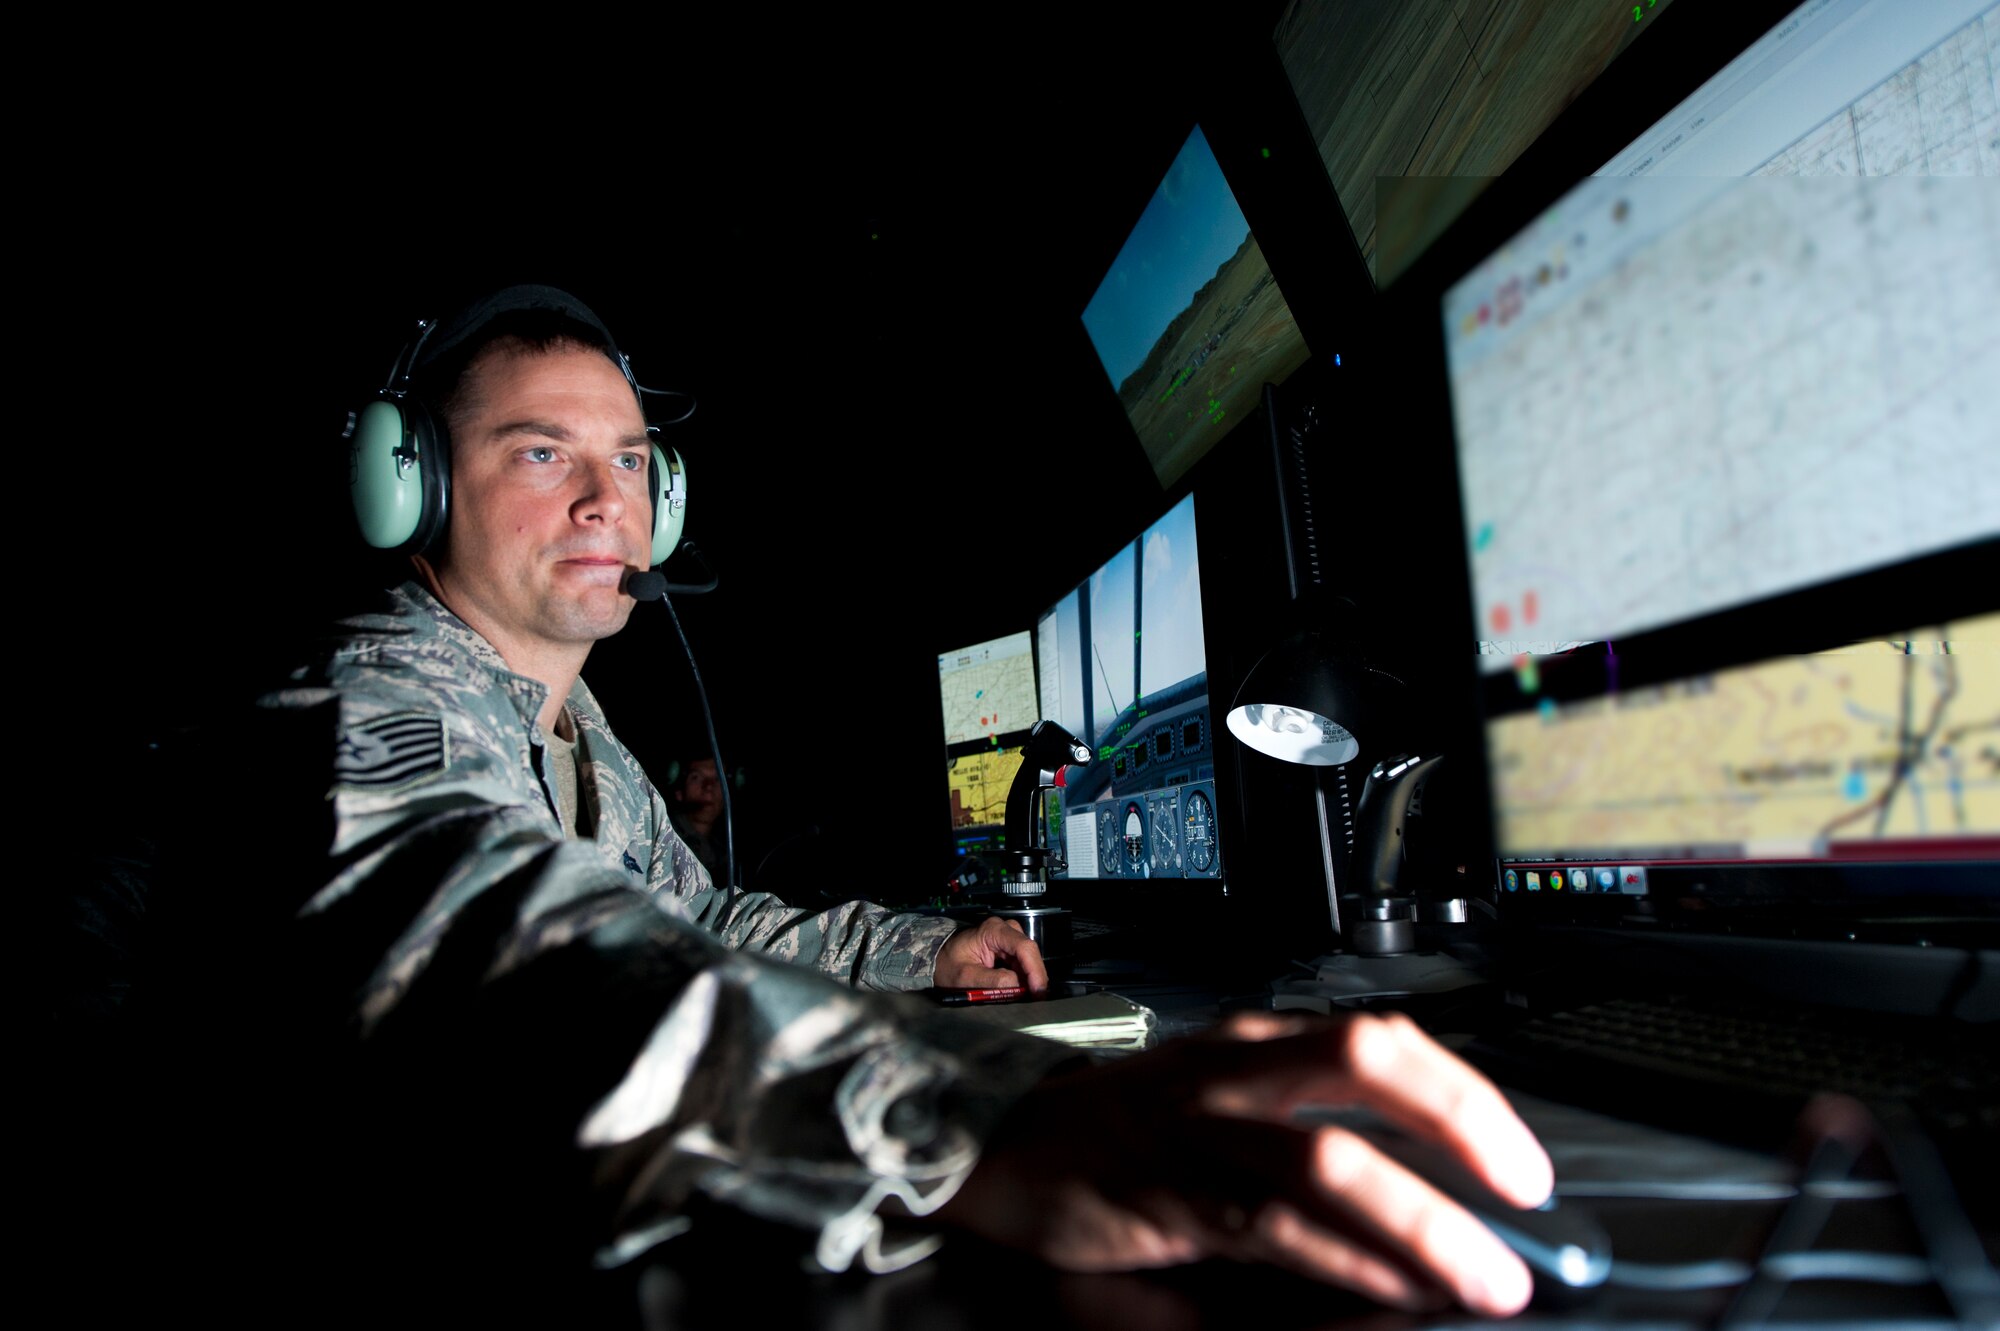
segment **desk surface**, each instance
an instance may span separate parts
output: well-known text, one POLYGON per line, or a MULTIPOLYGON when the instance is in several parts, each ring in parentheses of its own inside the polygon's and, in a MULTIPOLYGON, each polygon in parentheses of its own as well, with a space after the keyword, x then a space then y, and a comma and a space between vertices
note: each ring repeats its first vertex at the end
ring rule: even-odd
MULTIPOLYGON (((1552 1154, 1560 1205, 1586 1208, 1610 1233, 1615 1282, 1566 1307, 1536 1307, 1505 1326, 1635 1325, 1695 1328, 1764 1324, 1857 1327, 1957 1327, 1953 1302, 1925 1264, 1926 1242, 1885 1156, 1867 1156, 1800 1198, 1801 1162, 1785 1150, 1755 1150, 1621 1119, 1508 1088, 1510 1097, 1552 1154), (1782 1225, 1793 1235, 1779 1246, 1807 1252, 1768 1269, 1791 1277, 1744 1294, 1741 1274, 1768 1249, 1782 1225)), ((1488 1325, 1465 1315, 1418 1316, 1388 1311, 1352 1296, 1270 1270, 1213 1263, 1171 1271, 1109 1276, 1071 1276, 961 1238, 917 1267, 885 1277, 825 1276, 746 1269, 739 1280, 720 1273, 744 1260, 740 1248, 704 1246, 691 1235, 665 1245, 653 1261, 627 1277, 637 1327, 655 1331, 741 1321, 746 1288, 766 1307, 783 1306, 785 1324, 847 1328, 958 1327, 1149 1329, 1255 1325, 1262 1331, 1309 1327, 1385 1331, 1406 1327, 1488 1325)), ((1195 986, 1125 981, 1117 990, 1158 1011, 1163 1037, 1199 1030, 1237 999, 1195 986)), ((1995 1236, 1982 1238, 1988 1283, 1995 1236)))
POLYGON ((1754 1259, 1797 1199, 1797 1168, 1785 1159, 1626 1123, 1574 1107, 1516 1095, 1517 1106, 1552 1151, 1563 1205, 1585 1206, 1605 1224, 1619 1262, 1659 1283, 1677 1278, 1708 1287, 1680 1290, 1607 1286, 1569 1307, 1536 1308, 1505 1323, 1452 1314, 1429 1317, 1387 1311, 1353 1296, 1274 1271, 1218 1263, 1162 1272, 1100 1276, 1067 1275, 982 1245, 954 1240, 938 1257, 887 1277, 828 1277, 744 1269, 741 1250, 669 1252, 630 1279, 638 1326, 653 1331, 714 1325, 743 1317, 745 1290, 784 1308, 784 1324, 847 1328, 1086 1328, 1116 1331, 1255 1325, 1261 1331, 1383 1331, 1432 1326, 1623 1326, 1706 1328, 1730 1325, 1937 1327, 1962 1325, 1938 1284, 1911 1270, 1923 1247, 1898 1190, 1864 1166, 1826 1206, 1809 1247, 1822 1263, 1842 1263, 1875 1279, 1797 1279, 1767 1303, 1738 1304, 1739 1286, 1702 1280, 1723 1265, 1754 1259), (734 1262, 741 1279, 720 1274, 734 1262))

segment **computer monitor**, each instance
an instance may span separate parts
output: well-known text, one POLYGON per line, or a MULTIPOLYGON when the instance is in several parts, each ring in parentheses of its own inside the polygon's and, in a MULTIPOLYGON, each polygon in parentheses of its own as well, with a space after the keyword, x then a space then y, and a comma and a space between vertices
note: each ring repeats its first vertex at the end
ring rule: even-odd
POLYGON ((1087 743, 1095 756, 1090 764, 1067 767, 1046 806, 1051 880, 1221 880, 1225 857, 1217 818, 1215 744, 1209 697, 1195 496, 1187 495, 1038 618, 1041 713, 1087 743))
POLYGON ((2000 5, 1813 0, 1790 11, 1589 177, 1545 199, 1525 228, 1495 236, 1444 290, 1436 308, 1446 362, 1480 662, 1496 853, 1494 892, 1503 912, 1586 921, 1634 915, 1681 928, 1903 941, 1986 934, 2000 901, 2000 415, 1989 408, 2000 366, 2000 119, 1991 76, 2000 5))
POLYGON ((1493 179, 1502 176, 1568 106, 1634 44, 1647 44, 1671 8, 1671 0, 1641 0, 1640 4, 1524 3, 1493 5, 1291 3, 1275 26, 1272 39, 1303 122, 1310 133, 1368 270, 1381 288, 1390 287, 1493 179))
POLYGON ((1039 717, 1032 635, 1024 629, 991 640, 938 653, 940 697, 944 728, 946 788, 953 845, 960 856, 1005 850, 1005 811, 1007 795, 1021 762, 1020 746, 1039 717))
POLYGON ((961 649, 940 652, 938 660, 946 746, 989 742, 1001 736, 1030 730, 1038 718, 1032 638, 1026 629, 961 649))
POLYGON ((987 746, 947 750, 946 771, 952 835, 955 852, 960 855, 979 855, 1007 850, 1005 818, 1008 794, 1022 764, 1020 744, 1002 745, 996 741, 987 746))
POLYGON ((1265 382, 1281 383, 1310 357, 1297 325, 1202 129, 1194 127, 1082 314, 1084 328, 1162 487, 1169 488, 1257 405, 1265 382))

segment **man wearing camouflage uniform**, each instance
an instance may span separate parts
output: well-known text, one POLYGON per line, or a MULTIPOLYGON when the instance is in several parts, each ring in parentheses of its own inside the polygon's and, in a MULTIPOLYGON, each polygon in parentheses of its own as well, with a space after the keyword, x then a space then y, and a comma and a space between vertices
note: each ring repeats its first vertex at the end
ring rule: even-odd
MULTIPOLYGON (((1219 1255, 1269 1261, 1414 1306, 1445 1288, 1478 1309, 1507 1312, 1526 1302, 1526 1270, 1481 1228, 1350 1134, 1292 1124, 1296 1104, 1355 1099, 1447 1143, 1504 1193, 1530 1205, 1548 1194, 1548 1160, 1494 1090, 1400 1019, 1319 1024, 1266 1015, 1119 1064, 1082 1068, 1070 1049, 967 1022, 915 999, 864 992, 1045 977, 1032 944, 994 919, 973 930, 855 902, 816 914, 714 884, 671 827, 661 800, 578 676, 591 642, 621 628, 633 605, 624 580, 648 564, 650 446, 634 381, 597 320, 573 298, 544 288, 512 290, 442 328, 415 367, 419 390, 437 394, 450 439, 449 532, 375 612, 348 621, 327 654, 263 700, 257 752, 305 757, 312 802, 270 779, 275 834, 315 837, 325 850, 279 898, 286 1043, 316 1030, 339 1055, 306 1059, 295 1094, 353 1140, 343 1153, 408 1204, 461 1191, 484 1244, 558 1212, 560 1241, 580 1241, 602 1266, 627 1260, 713 1216, 764 1220, 760 1252, 795 1233, 821 1268, 887 1270, 925 1255, 954 1224, 1076 1269, 1124 1269, 1219 1255)), ((393 1231, 394 1208, 370 1207, 359 1245, 371 1261, 437 1240, 429 1219, 393 1231)))
MULTIPOLYGON (((456 616, 419 580, 388 591, 384 610, 346 621, 343 640, 323 665, 300 673, 300 686, 271 695, 270 707, 336 707, 339 717, 333 764, 334 855, 365 845, 372 847, 367 874, 393 859, 394 842, 446 817, 479 816, 490 834, 513 845, 577 840, 571 858, 618 883, 649 895, 728 944, 803 964, 866 989, 901 991, 931 986, 944 944, 962 929, 948 918, 890 912, 858 900, 815 913, 793 909, 769 895, 720 888, 673 827, 662 795, 614 734, 582 678, 573 683, 552 729, 537 724, 548 691, 538 681, 514 674, 491 645, 456 616)), ((371 1018, 392 1007, 456 912, 512 867, 506 858, 478 873, 465 864, 428 908, 425 921, 397 941, 363 996, 362 1011, 371 1018)), ((344 874, 326 889, 336 895, 351 889, 344 874)), ((1020 940, 1024 959, 1034 944, 1020 940)))
POLYGON ((651 445, 623 358, 589 311, 563 292, 514 288, 472 308, 433 332, 410 368, 410 392, 445 422, 452 452, 448 534, 413 558, 417 574, 342 626, 321 660, 261 701, 284 727, 308 725, 329 740, 324 791, 330 826, 324 879, 299 908, 302 931, 349 949, 355 941, 321 923, 348 911, 394 912, 365 945, 380 951, 353 995, 354 1016, 364 1041, 384 1026, 417 1026, 412 1009, 468 1001, 452 989, 508 981, 535 988, 538 964, 569 949, 603 953, 634 945, 654 953, 651 1031, 576 1134, 585 1151, 643 1156, 650 1185, 624 1198, 612 1247, 679 1218, 690 1193, 721 1196, 819 1231, 814 1255, 831 1270, 910 1261, 935 1240, 895 1244, 874 1215, 886 1198, 922 1215, 960 1180, 973 1159, 976 1123, 896 1122, 966 1077, 966 1058, 987 1066, 977 1098, 1000 1106, 1058 1060, 1061 1053, 935 1020, 938 1047, 919 1057, 877 1048, 894 1016, 750 955, 791 963, 870 991, 1047 980, 1034 943, 996 919, 975 928, 862 903, 795 910, 775 897, 718 886, 672 827, 662 795, 619 741, 578 672, 591 642, 622 625, 632 603, 623 578, 645 566, 653 518, 648 492, 651 445), (798 1143, 757 1140, 747 1119, 823 1116, 830 1075, 851 1127, 800 1179, 801 1160, 771 1163, 798 1143), (810 1081, 810 1102, 788 1104, 788 1084, 810 1081))

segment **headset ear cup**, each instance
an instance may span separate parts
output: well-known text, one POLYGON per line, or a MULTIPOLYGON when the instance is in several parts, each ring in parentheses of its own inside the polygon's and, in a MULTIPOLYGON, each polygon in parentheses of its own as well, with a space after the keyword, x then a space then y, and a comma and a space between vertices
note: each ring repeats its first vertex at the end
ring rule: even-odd
POLYGON ((655 439, 653 443, 651 464, 653 511, 653 537, 650 555, 651 566, 657 567, 665 563, 679 543, 686 516, 686 475, 684 465, 677 451, 663 445, 655 439))
POLYGON ((421 553, 443 533, 448 499, 449 477, 446 441, 427 410, 417 401, 383 392, 356 413, 348 432, 350 494, 360 535, 371 548, 402 553, 421 553))
POLYGON ((451 484, 449 435, 442 421, 435 418, 424 404, 411 399, 408 414, 412 419, 419 442, 418 465, 423 477, 424 496, 423 519, 407 553, 426 554, 442 545, 447 529, 451 484))

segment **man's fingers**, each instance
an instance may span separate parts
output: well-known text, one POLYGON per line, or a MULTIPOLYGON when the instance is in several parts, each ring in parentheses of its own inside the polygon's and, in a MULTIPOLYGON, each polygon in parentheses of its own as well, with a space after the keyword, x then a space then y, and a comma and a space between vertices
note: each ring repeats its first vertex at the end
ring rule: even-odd
POLYGON ((1408 1308, 1428 1306, 1442 1290, 1482 1315, 1508 1315, 1525 1306, 1532 1287, 1523 1262, 1474 1217, 1364 1139, 1338 1128, 1307 1130, 1246 1120, 1229 1123, 1214 1120, 1201 1136, 1210 1167, 1206 1177, 1216 1199, 1205 1208, 1217 1251, 1242 1259, 1272 1262, 1310 1277, 1351 1287, 1379 1300, 1408 1308))
POLYGON ((1028 937, 1018 921, 997 916, 990 916, 981 922, 979 935, 986 952, 984 960, 996 965, 1005 962, 1022 977, 1022 981, 1033 993, 1048 989, 1047 970, 1038 944, 1028 937))
POLYGON ((1336 1127, 1313 1132, 1311 1179, 1335 1210, 1352 1216, 1380 1235, 1424 1274, 1452 1292, 1467 1307, 1487 1315, 1506 1316, 1525 1307, 1532 1289, 1527 1266, 1476 1218, 1363 1139, 1336 1127))
MULTIPOLYGON (((1341 1023, 1229 1025, 1218 1037, 1188 1040, 1118 1063, 1057 1075, 1023 1098, 996 1134, 972 1179, 948 1207, 951 1219, 1080 1271, 1172 1265, 1213 1255, 1271 1263, 1411 1309, 1447 1294, 1485 1315, 1505 1315, 1525 1306, 1531 1285, 1526 1267, 1485 1225, 1368 1141, 1342 1128, 1303 1128, 1256 1099, 1273 1093, 1300 1103, 1332 1088, 1345 1100, 1379 1099, 1384 1070, 1413 1066, 1394 1046, 1401 1036, 1394 1023, 1368 1018, 1357 1037, 1341 1023)), ((1486 1084, 1445 1055, 1463 1077, 1486 1084)))
POLYGON ((1553 1168, 1547 1154, 1498 1089, 1483 1076, 1431 1039, 1406 1017, 1395 1016, 1364 1041, 1370 1051, 1359 1059, 1357 1097, 1417 1136, 1444 1145, 1503 1197, 1521 1207, 1539 1206, 1553 1190, 1553 1168))
POLYGON ((961 948, 948 948, 935 970, 933 982, 938 986, 950 988, 977 988, 1012 987, 1020 982, 1012 971, 994 964, 995 960, 987 949, 968 946, 961 948))
MULTIPOLYGON (((1311 1279, 1341 1285, 1387 1305, 1414 1311, 1434 1310, 1445 1301, 1433 1287, 1421 1283, 1392 1262, 1348 1236, 1331 1231, 1288 1203, 1270 1200, 1240 1221, 1245 1231, 1239 1258, 1275 1264, 1311 1279)), ((1225 1224, 1239 1224, 1236 1214, 1225 1214, 1225 1224)))
POLYGON ((1328 1021, 1299 1018, 1273 1022, 1266 1013, 1225 1026, 1219 1038, 1202 1042, 1200 1103, 1211 1113, 1287 1121, 1305 1104, 1362 1104, 1415 1135, 1442 1144, 1504 1198, 1521 1206, 1540 1205, 1553 1189, 1553 1172, 1546 1153, 1495 1086, 1400 1015, 1351 1017, 1328 1021))
POLYGON ((1001 987, 1024 986, 1035 992, 1048 988, 1047 970, 1037 945, 1009 921, 989 916, 975 926, 966 926, 947 940, 934 967, 933 984, 945 987, 1001 987))
POLYGON ((1028 988, 1034 992, 1045 991, 1049 986, 1048 972, 1038 945, 1031 939, 1021 936, 1010 942, 1008 958, 1022 975, 1028 988))

